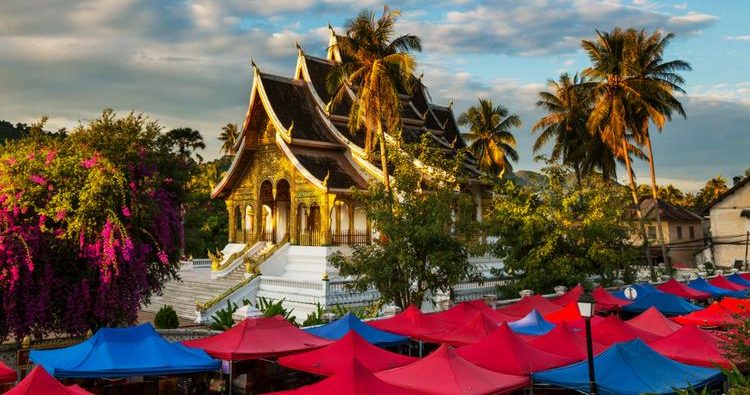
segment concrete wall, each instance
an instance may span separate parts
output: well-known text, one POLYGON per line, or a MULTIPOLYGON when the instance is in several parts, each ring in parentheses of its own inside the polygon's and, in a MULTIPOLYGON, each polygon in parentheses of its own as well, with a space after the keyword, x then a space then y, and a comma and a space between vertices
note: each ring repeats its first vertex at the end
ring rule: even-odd
POLYGON ((728 196, 711 208, 709 215, 710 219, 711 235, 714 244, 713 251, 714 262, 717 266, 728 267, 732 266, 735 260, 745 260, 745 236, 750 227, 750 219, 741 217, 740 214, 743 209, 750 209, 750 182, 741 187, 732 194, 728 196), (733 245, 721 244, 726 242, 735 242, 739 244, 733 245))

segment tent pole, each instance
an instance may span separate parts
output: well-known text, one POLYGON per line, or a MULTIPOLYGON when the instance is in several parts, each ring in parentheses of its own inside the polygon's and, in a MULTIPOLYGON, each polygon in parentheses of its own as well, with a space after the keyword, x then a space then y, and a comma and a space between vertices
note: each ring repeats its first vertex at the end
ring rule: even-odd
POLYGON ((423 348, 424 344, 420 339, 419 344, 419 357, 422 358, 423 356, 423 348))
POLYGON ((229 384, 228 382, 229 389, 228 391, 229 395, 232 395, 233 387, 233 362, 231 359, 229 362, 229 371, 230 369, 229 376, 229 384))

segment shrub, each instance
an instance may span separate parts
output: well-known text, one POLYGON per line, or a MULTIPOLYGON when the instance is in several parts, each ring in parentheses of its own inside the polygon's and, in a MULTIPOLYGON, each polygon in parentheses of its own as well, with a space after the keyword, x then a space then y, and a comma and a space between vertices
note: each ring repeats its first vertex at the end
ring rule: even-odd
POLYGON ((232 301, 227 300, 227 308, 219 310, 212 316, 212 322, 209 327, 214 330, 219 330, 224 331, 230 329, 234 324, 234 320, 232 316, 238 309, 237 304, 230 302, 232 301))
POLYGON ((302 323, 301 326, 304 327, 319 325, 325 324, 323 317, 325 312, 321 305, 318 302, 316 305, 316 309, 308 315, 302 323))
POLYGON ((159 310, 156 315, 154 319, 154 326, 158 329, 174 329, 179 327, 179 320, 176 312, 171 305, 163 305, 159 310))
POLYGON ((284 299, 274 302, 268 299, 260 297, 257 302, 256 308, 262 312, 264 317, 272 317, 278 315, 282 316, 286 320, 295 325, 300 326, 297 322, 295 317, 292 316, 294 309, 286 309, 283 305, 284 299))

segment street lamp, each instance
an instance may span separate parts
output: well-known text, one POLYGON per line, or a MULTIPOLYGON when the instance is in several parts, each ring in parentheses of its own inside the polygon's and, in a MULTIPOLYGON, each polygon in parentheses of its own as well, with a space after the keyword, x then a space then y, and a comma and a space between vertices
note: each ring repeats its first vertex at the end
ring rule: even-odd
POLYGON ((585 320, 586 336, 589 378, 590 386, 590 394, 594 395, 597 394, 597 389, 595 377, 592 340, 591 329, 591 317, 593 317, 595 313, 595 300, 589 292, 584 292, 579 298, 577 303, 580 314, 585 320))

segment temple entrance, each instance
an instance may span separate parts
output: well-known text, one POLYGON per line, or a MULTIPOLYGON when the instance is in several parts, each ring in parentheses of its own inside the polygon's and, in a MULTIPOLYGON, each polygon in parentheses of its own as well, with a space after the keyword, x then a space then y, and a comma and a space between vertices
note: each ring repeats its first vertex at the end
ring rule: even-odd
POLYGON ((260 197, 261 211, 262 209, 260 220, 260 240, 271 243, 273 242, 273 233, 274 225, 273 223, 274 211, 273 183, 269 180, 265 180, 261 183, 260 190, 260 197))
POLYGON ((298 221, 297 222, 299 238, 299 245, 308 246, 318 246, 322 244, 323 240, 323 236, 320 227, 321 220, 320 213, 320 207, 314 202, 309 208, 303 203, 299 203, 297 210, 298 221))
POLYGON ((234 219, 234 233, 233 242, 241 242, 244 238, 242 220, 242 212, 240 206, 236 206, 233 213, 234 219))
POLYGON ((286 179, 280 179, 276 185, 276 195, 275 199, 276 215, 274 238, 274 243, 280 243, 287 235, 289 231, 290 208, 291 202, 290 184, 286 179))
POLYGON ((351 227, 350 219, 351 219, 350 207, 345 201, 336 201, 331 211, 331 242, 335 245, 340 245, 349 244, 349 240, 351 235, 350 231, 351 227))
POLYGON ((247 205, 245 209, 245 235, 244 239, 246 243, 251 243, 255 241, 254 222, 255 221, 253 209, 251 205, 247 205))

